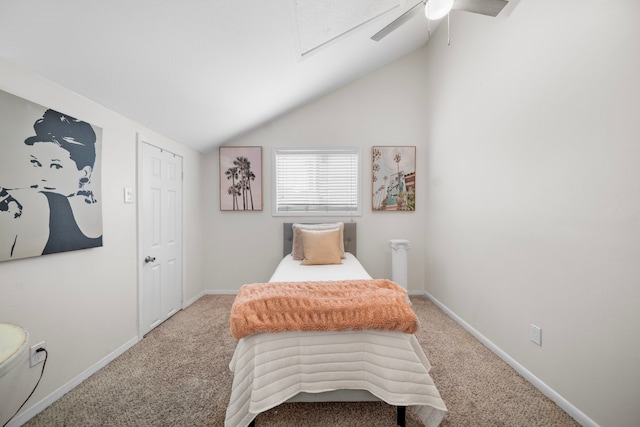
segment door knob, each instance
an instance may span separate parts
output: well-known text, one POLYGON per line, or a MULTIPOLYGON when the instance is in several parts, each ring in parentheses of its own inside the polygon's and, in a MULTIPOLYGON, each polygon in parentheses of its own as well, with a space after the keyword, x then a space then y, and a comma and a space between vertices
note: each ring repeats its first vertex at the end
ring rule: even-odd
POLYGON ((145 261, 145 263, 153 262, 157 259, 155 257, 147 256, 144 261, 145 261))

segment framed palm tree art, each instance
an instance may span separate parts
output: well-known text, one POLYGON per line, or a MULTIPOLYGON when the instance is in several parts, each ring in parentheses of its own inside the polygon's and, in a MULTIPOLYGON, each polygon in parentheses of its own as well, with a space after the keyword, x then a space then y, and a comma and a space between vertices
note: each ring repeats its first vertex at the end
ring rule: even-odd
POLYGON ((416 161, 416 146, 373 146, 372 151, 372 211, 415 211, 415 183, 416 161))
POLYGON ((223 146, 219 148, 220 178, 220 211, 261 211, 263 207, 262 180, 262 146, 223 146))

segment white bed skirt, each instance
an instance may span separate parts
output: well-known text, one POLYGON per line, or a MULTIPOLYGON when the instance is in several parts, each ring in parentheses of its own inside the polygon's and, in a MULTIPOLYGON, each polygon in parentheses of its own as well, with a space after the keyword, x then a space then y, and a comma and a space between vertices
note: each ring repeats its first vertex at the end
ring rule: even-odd
POLYGON ((368 330, 341 332, 291 332, 255 334, 244 338, 239 341, 230 365, 234 377, 230 402, 227 409, 225 427, 246 427, 259 414, 303 393, 298 400, 311 401, 371 400, 371 395, 391 405, 411 407, 427 427, 437 427, 447 414, 447 409, 429 373, 431 367, 415 335, 389 331, 368 330), (332 392, 325 395, 318 394, 335 390, 346 391, 347 397, 337 398, 332 392), (357 395, 348 393, 352 389, 357 395))

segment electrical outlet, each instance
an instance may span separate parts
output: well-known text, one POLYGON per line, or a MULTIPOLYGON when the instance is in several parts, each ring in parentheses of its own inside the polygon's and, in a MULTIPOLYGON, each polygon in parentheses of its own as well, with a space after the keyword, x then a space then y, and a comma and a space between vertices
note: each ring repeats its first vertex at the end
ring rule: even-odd
POLYGON ((542 345, 541 342, 541 335, 542 333, 541 328, 531 323, 530 328, 530 337, 531 341, 540 346, 542 345))
POLYGON ((38 364, 44 361, 46 357, 46 352, 44 351, 37 352, 39 348, 46 349, 46 345, 45 341, 43 341, 31 347, 29 352, 30 358, 30 367, 33 367, 38 364))

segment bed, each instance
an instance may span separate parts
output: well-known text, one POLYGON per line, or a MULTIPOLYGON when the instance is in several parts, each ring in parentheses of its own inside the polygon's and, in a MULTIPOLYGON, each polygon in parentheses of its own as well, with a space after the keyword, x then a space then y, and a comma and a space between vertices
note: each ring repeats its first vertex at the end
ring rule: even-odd
MULTIPOLYGON (((414 411, 427 427, 437 427, 447 414, 446 406, 429 374, 430 365, 414 333, 409 319, 399 327, 378 329, 377 323, 367 328, 340 327, 323 330, 300 328, 296 330, 283 329, 279 322, 281 317, 296 317, 279 308, 288 305, 273 299, 271 293, 266 299, 271 306, 271 315, 279 321, 265 329, 244 330, 245 326, 263 320, 261 315, 245 314, 238 308, 245 302, 270 292, 296 293, 299 289, 333 289, 333 285, 339 286, 340 292, 355 292, 355 299, 376 300, 376 293, 392 292, 393 298, 397 298, 396 292, 401 292, 406 301, 406 292, 398 285, 385 279, 373 279, 356 258, 356 223, 337 223, 340 228, 341 258, 338 264, 303 265, 310 253, 300 261, 299 247, 301 240, 298 231, 307 227, 316 230, 331 230, 336 223, 305 225, 283 223, 283 258, 267 283, 244 285, 235 300, 232 310, 232 333, 239 340, 229 366, 234 375, 231 395, 225 422, 225 427, 244 427, 253 425, 258 414, 285 402, 382 401, 398 407, 397 423, 403 427, 406 407, 414 411), (354 286, 367 286, 357 290, 354 286)), ((409 313, 404 305, 401 313, 394 311, 389 315, 392 320, 403 318, 409 313)), ((375 311, 374 322, 385 318, 386 309, 375 311)), ((342 316, 359 316, 357 307, 342 316)), ((311 233, 304 231, 304 237, 322 235, 323 231, 311 233)))

